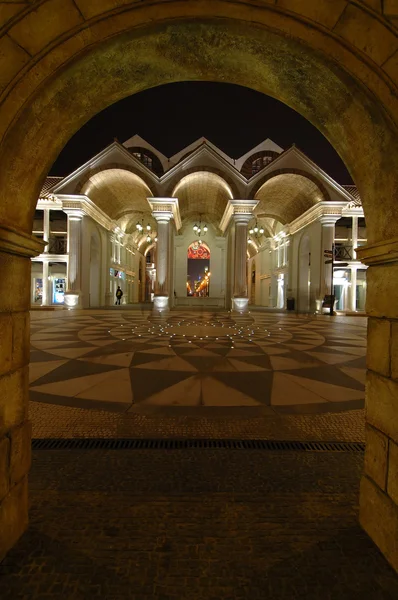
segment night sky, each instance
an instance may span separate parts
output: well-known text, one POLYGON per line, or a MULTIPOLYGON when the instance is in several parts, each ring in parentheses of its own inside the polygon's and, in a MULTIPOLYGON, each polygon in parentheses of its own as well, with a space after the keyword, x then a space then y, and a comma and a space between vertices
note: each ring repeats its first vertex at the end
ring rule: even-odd
POLYGON ((171 156, 201 136, 205 137, 233 158, 237 158, 268 137, 285 149, 294 143, 299 148, 340 184, 351 184, 352 180, 344 164, 324 136, 305 119, 289 107, 270 97, 250 89, 230 84, 203 82, 183 82, 153 88, 129 97, 109 107, 94 117, 74 135, 65 147, 50 171, 50 175, 66 176, 112 142, 115 137, 122 143, 137 133, 166 155, 171 156))

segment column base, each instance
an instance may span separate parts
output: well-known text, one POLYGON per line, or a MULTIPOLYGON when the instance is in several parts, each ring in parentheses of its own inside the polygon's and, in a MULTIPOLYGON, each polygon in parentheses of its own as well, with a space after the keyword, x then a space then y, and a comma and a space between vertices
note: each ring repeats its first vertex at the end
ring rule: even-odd
POLYGON ((72 309, 81 308, 82 304, 82 296, 81 292, 65 292, 64 297, 64 306, 68 309, 72 309))
POLYGON ((248 312, 248 305, 249 299, 246 297, 235 297, 233 298, 232 299, 232 311, 235 312, 242 314, 248 312))
POLYGON ((169 296, 167 295, 155 295, 153 299, 153 311, 156 312, 164 312, 169 310, 169 296))

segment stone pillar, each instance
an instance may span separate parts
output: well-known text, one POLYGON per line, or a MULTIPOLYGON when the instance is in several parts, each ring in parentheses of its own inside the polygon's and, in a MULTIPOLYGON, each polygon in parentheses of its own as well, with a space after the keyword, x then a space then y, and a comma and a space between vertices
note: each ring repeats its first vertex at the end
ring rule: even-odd
POLYGON ((234 220, 235 224, 234 272, 233 286, 232 309, 237 312, 242 313, 248 310, 247 263, 248 222, 253 218, 253 212, 258 203, 258 200, 243 200, 235 199, 230 201, 225 214, 229 211, 234 220))
POLYGON ((332 250, 335 237, 335 223, 341 216, 327 215, 320 216, 320 222, 322 227, 321 240, 321 270, 320 293, 321 300, 325 295, 333 293, 333 287, 331 288, 332 264, 324 264, 327 258, 323 258, 324 250, 332 250))
POLYGON ((67 290, 64 299, 65 306, 68 308, 77 308, 82 306, 81 278, 82 229, 82 222, 83 214, 80 210, 66 211, 68 216, 68 251, 67 290))
POLYGON ((357 254, 356 256, 356 251, 354 250, 358 245, 358 216, 352 216, 352 256, 353 260, 356 260, 357 254))
POLYGON ((157 256, 155 289, 154 304, 154 308, 159 309, 169 308, 169 292, 168 288, 169 270, 169 250, 170 220, 172 215, 155 216, 157 223, 157 236, 158 240, 157 244, 158 248, 157 256))
POLYGON ((248 224, 253 215, 249 214, 242 214, 238 213, 234 214, 235 230, 235 260, 234 283, 233 306, 234 311, 245 312, 248 310, 248 297, 247 274, 247 251, 248 229, 248 224))
POLYGON ((51 304, 50 297, 48 276, 49 278, 49 263, 46 257, 45 259, 44 257, 42 265, 43 266, 42 271, 42 283, 43 281, 42 290, 42 306, 47 306, 51 304))
MULTIPOLYGON (((158 312, 168 310, 170 306, 170 294, 169 285, 171 268, 170 261, 171 252, 170 251, 170 222, 173 218, 177 231, 181 226, 181 222, 177 198, 147 198, 152 210, 152 216, 157 220, 157 240, 156 263, 156 276, 154 300, 154 311, 158 312)), ((145 277, 145 263, 143 269, 143 277, 145 277)))
POLYGON ((398 571, 398 305, 396 301, 398 286, 398 238, 363 247, 358 250, 358 259, 369 266, 367 273, 367 298, 366 307, 369 318, 368 323, 367 380, 366 393, 366 445, 364 471, 361 482, 360 495, 360 523, 380 549, 394 569, 398 571))
POLYGON ((26 284, 30 279, 31 263, 30 258, 41 254, 44 249, 44 243, 33 236, 6 226, 0 226, 0 396, 0 561, 23 533, 28 523, 27 476, 30 466, 31 427, 28 417, 29 314, 30 302, 30 286, 26 284))
POLYGON ((350 309, 353 313, 354 312, 356 311, 357 289, 357 267, 352 265, 351 270, 351 286, 350 291, 351 289, 350 300, 350 309))
POLYGON ((44 252, 47 253, 49 252, 49 247, 48 243, 50 239, 50 209, 46 208, 43 211, 43 239, 46 243, 45 249, 44 252))

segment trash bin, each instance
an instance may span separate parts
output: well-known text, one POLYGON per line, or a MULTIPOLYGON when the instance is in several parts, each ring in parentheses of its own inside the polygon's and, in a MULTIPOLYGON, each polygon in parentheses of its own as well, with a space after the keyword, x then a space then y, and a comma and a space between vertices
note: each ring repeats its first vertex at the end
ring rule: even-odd
POLYGON ((287 300, 287 310, 294 310, 295 308, 295 299, 292 297, 288 297, 287 300))

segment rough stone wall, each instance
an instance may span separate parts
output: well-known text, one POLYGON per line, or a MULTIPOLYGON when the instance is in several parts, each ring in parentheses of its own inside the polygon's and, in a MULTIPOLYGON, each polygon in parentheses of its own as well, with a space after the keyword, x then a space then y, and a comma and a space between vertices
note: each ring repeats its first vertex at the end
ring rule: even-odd
POLYGON ((398 571, 398 310, 396 301, 398 286, 398 240, 393 244, 379 244, 359 251, 364 260, 370 265, 367 272, 368 295, 367 308, 369 316, 368 329, 368 338, 366 404, 366 445, 364 474, 361 481, 360 504, 360 523, 380 548, 394 568, 398 571))
POLYGON ((16 541, 27 526, 28 518, 27 485, 27 476, 30 466, 30 448, 31 430, 30 423, 27 419, 27 397, 29 350, 29 313, 25 311, 29 298, 29 291, 30 269, 29 259, 0 251, 0 436, 0 559, 16 541))

